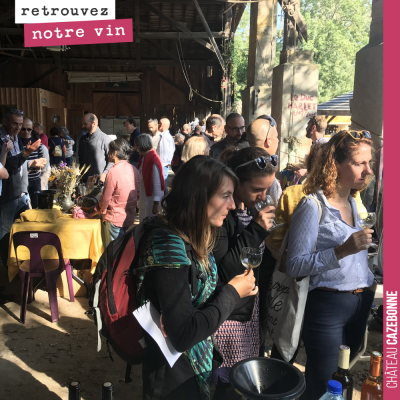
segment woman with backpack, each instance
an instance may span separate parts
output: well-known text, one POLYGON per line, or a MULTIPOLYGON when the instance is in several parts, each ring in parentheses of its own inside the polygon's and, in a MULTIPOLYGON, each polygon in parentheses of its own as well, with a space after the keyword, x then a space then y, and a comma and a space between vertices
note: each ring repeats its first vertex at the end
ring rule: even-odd
MULTIPOLYGON (((252 147, 237 150, 232 147, 227 149, 221 154, 227 165, 237 175, 239 182, 235 189, 233 196, 235 203, 235 209, 229 211, 227 217, 224 221, 222 231, 214 248, 214 254, 218 268, 219 279, 222 284, 226 284, 236 275, 244 273, 245 269, 240 258, 242 249, 246 247, 259 248, 263 251, 265 246, 264 242, 268 235, 268 231, 273 225, 274 207, 267 207, 257 212, 254 205, 259 201, 265 199, 267 191, 275 179, 276 156, 272 158, 264 149, 252 147)), ((260 339, 259 312, 259 295, 245 298, 239 301, 233 311, 217 331, 214 336, 223 358, 223 364, 213 372, 212 383, 217 385, 213 400, 233 399, 241 399, 240 395, 235 392, 229 381, 229 373, 232 366, 243 359, 259 356, 261 346, 260 339)), ((254 272, 257 286, 259 280, 260 270, 264 267, 262 263, 254 272)))
POLYGON ((237 179, 234 173, 222 163, 204 156, 196 156, 183 165, 174 178, 171 191, 162 201, 164 211, 163 215, 156 218, 160 229, 153 230, 140 241, 138 267, 142 300, 149 299, 161 315, 161 324, 164 335, 167 335, 176 350, 183 353, 171 368, 156 343, 149 335, 144 334, 148 351, 142 368, 143 386, 146 399, 179 400, 209 400, 209 380, 213 366, 213 361, 217 360, 217 353, 213 343, 212 335, 233 311, 240 298, 256 295, 258 291, 252 271, 233 277, 222 287, 217 287, 217 268, 212 251, 218 232, 229 212, 235 208, 233 194, 237 179))
POLYGON ((50 129, 49 147, 50 163, 51 166, 58 166, 61 162, 65 163, 65 159, 66 149, 65 143, 63 139, 59 137, 59 132, 58 128, 54 127, 50 129))
POLYGON ((367 245, 371 242, 372 229, 362 229, 357 221, 357 210, 354 198, 356 194, 367 186, 372 174, 370 164, 372 157, 372 146, 371 135, 365 131, 341 131, 324 144, 316 156, 304 187, 304 192, 318 200, 322 209, 322 215, 319 223, 319 207, 317 202, 310 198, 302 198, 291 219, 286 268, 288 274, 293 278, 310 277, 307 301, 305 311, 302 336, 307 355, 306 373, 306 390, 302 397, 308 400, 318 400, 325 392, 326 386, 332 375, 337 369, 340 345, 348 345, 351 350, 351 359, 359 351, 365 335, 366 326, 374 296, 374 277, 368 267, 367 245))

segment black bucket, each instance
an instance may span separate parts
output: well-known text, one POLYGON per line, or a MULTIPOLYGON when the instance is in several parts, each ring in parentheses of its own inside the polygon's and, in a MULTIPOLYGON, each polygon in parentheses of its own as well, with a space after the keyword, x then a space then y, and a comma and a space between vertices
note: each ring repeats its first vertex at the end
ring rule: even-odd
POLYGON ((305 390, 305 380, 303 375, 299 369, 288 363, 278 360, 264 357, 262 358, 251 358, 241 361, 233 366, 230 371, 229 378, 236 391, 242 396, 247 399, 254 400, 258 399, 269 400, 293 400, 298 399, 305 390))
POLYGON ((38 201, 38 208, 41 209, 52 209, 53 207, 55 191, 53 190, 44 190, 42 191, 38 191, 34 193, 37 195, 38 201))

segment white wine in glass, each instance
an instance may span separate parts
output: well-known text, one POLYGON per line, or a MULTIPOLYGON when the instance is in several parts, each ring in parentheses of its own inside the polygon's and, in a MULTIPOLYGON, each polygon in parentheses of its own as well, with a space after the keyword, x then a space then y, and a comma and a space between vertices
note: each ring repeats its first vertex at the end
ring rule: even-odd
MULTIPOLYGON (((359 213, 357 217, 357 221, 360 226, 364 229, 369 229, 373 227, 375 225, 376 221, 376 214, 372 212, 366 212, 362 213, 359 213)), ((379 247, 376 244, 372 243, 370 244, 366 244, 366 247, 372 247, 376 249, 379 247)))
POLYGON ((261 263, 263 254, 263 251, 258 248, 243 248, 241 254, 241 261, 243 265, 246 269, 251 270, 258 267, 261 263))
MULTIPOLYGON (((256 203, 255 208, 259 211, 268 206, 276 206, 274 201, 270 195, 267 195, 265 199, 266 200, 261 200, 256 203)), ((270 232, 284 225, 283 223, 281 224, 276 224, 275 220, 272 220, 273 224, 273 227, 269 229, 270 232)))

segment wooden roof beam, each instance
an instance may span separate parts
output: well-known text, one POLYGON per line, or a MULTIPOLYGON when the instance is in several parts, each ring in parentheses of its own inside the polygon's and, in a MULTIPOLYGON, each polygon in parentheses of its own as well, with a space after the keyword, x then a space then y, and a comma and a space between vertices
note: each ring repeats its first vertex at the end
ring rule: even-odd
MULTIPOLYGON (((98 59, 84 58, 86 59, 78 58, 61 58, 60 62, 61 66, 70 65, 80 65, 103 66, 136 66, 136 61, 131 59, 98 59)), ((6 53, 0 51, 0 56, 3 55, 9 56, 17 59, 21 62, 26 62, 40 64, 44 64, 55 65, 55 59, 52 57, 41 58, 35 59, 31 57, 21 57, 17 55, 6 53)), ((158 59, 142 59, 142 66, 155 66, 159 65, 172 66, 180 65, 180 63, 174 60, 164 59, 156 60, 158 59)), ((185 60, 186 65, 208 66, 213 64, 213 60, 185 60)))
POLYGON ((10 19, 15 16, 15 9, 14 7, 5 12, 0 15, 0 24, 10 19))
POLYGON ((205 17, 197 0, 193 0, 193 2, 205 29, 209 36, 210 41, 213 45, 214 50, 216 54, 220 64, 222 67, 224 71, 225 69, 225 63, 221 53, 215 40, 212 34, 211 30, 205 17))
POLYGON ((34 78, 33 80, 29 81, 22 86, 25 88, 29 88, 31 87, 42 79, 59 69, 60 67, 56 65, 57 66, 53 66, 42 74, 34 78))
MULTIPOLYGON (((135 33, 133 37, 138 37, 144 39, 193 39, 197 41, 197 39, 205 39, 209 38, 209 34, 206 32, 193 32, 190 31, 186 32, 145 32, 135 33)), ((24 35, 24 30, 20 28, 8 28, 0 27, 0 34, 15 35, 24 35)), ((224 31, 219 32, 213 32, 211 33, 214 38, 224 38, 224 31)), ((207 45, 211 46, 210 44, 207 45)))
MULTIPOLYGON (((141 3, 144 5, 155 14, 160 18, 164 19, 167 22, 174 27, 186 33, 192 33, 192 32, 181 24, 162 13, 161 11, 149 4, 145 2, 141 3)), ((201 39, 193 39, 197 42, 208 49, 213 52, 215 52, 215 51, 212 45, 201 39)))
POLYGON ((162 46, 152 40, 148 39, 143 39, 148 43, 156 48, 171 59, 179 63, 179 59, 176 55, 172 53, 168 50, 162 46))

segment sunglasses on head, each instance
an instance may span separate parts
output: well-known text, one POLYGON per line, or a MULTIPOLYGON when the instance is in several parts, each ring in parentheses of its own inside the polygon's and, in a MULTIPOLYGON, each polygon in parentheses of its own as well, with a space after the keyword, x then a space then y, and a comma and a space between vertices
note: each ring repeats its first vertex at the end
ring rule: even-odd
POLYGON ((276 127, 277 125, 275 120, 270 116, 265 114, 260 116, 256 119, 262 119, 270 121, 270 125, 269 128, 267 132, 266 138, 268 138, 268 135, 270 131, 271 127, 276 127))
POLYGON ((11 112, 9 113, 14 114, 19 114, 23 115, 23 111, 19 110, 15 108, 12 108, 8 110, 11 112))
POLYGON ((371 139, 371 134, 367 131, 346 131, 346 133, 336 146, 335 149, 336 150, 343 140, 349 135, 355 140, 360 140, 364 138, 369 139, 371 139))
POLYGON ((269 157, 269 159, 263 156, 253 160, 247 162, 242 164, 235 168, 235 172, 236 172, 238 168, 251 164, 251 163, 255 162, 259 169, 265 169, 267 166, 269 160, 273 167, 277 166, 278 162, 278 157, 277 155, 273 155, 269 157))

